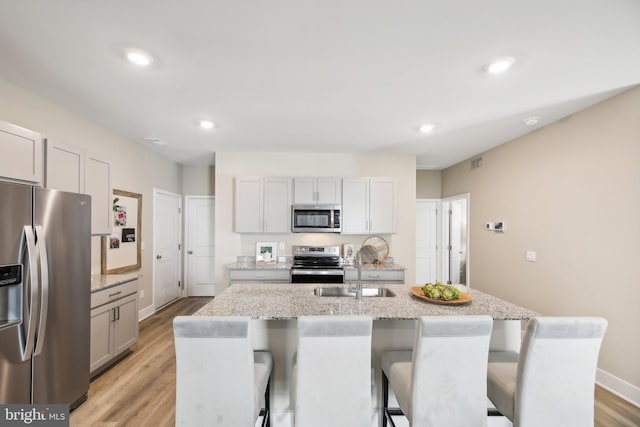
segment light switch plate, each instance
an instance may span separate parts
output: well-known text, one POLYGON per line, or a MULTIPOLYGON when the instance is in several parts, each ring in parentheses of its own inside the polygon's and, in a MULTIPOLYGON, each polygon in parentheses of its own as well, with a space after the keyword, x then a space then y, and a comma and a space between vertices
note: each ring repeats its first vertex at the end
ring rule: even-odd
POLYGON ((535 262, 536 260, 536 252, 534 251, 527 250, 526 253, 526 260, 530 262, 535 262))

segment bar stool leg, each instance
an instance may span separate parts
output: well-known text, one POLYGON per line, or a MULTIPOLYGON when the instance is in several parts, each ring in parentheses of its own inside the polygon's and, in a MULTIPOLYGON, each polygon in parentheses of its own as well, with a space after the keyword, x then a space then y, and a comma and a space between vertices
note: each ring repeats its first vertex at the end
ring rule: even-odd
POLYGON ((270 427, 270 390, 270 377, 269 377, 265 392, 265 397, 264 395, 265 403, 265 408, 260 411, 260 415, 264 416, 263 417, 261 427, 270 427))
POLYGON ((388 421, 392 427, 396 427, 388 408, 389 386, 388 378, 387 377, 383 370, 382 373, 382 387, 383 397, 382 420, 382 427, 386 427, 388 421))

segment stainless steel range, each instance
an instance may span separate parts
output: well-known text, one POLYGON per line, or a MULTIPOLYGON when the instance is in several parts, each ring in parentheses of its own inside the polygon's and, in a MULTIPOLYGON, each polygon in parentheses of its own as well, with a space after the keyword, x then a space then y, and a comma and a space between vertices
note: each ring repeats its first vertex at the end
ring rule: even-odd
POLYGON ((293 266, 291 270, 291 283, 344 283, 344 271, 340 262, 340 246, 293 246, 293 266))

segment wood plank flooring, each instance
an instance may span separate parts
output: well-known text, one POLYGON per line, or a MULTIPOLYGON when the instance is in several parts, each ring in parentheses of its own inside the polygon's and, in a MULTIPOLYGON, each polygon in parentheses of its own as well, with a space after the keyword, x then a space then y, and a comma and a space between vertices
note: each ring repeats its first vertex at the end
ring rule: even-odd
MULTIPOLYGON (((173 340, 172 319, 178 315, 190 315, 212 299, 207 297, 182 299, 141 322, 139 340, 135 351, 115 366, 92 381, 87 401, 71 414, 70 425, 79 427, 100 426, 172 427, 175 423, 175 354, 173 340)), ((596 386, 595 419, 595 427, 640 427, 640 408, 634 406, 604 389, 596 386)))
POLYGON ((133 352, 109 370, 91 382, 87 401, 70 414, 70 425, 80 427, 150 426, 161 427, 175 426, 175 353, 173 339, 172 319, 178 315, 190 315, 210 301, 211 297, 182 299, 144 320, 140 323, 139 340, 133 352))

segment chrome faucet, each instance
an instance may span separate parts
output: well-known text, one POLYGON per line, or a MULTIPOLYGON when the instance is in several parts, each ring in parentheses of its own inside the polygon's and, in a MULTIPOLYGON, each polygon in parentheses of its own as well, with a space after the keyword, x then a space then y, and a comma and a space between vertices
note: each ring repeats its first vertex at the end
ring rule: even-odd
POLYGON ((362 287, 361 272, 362 260, 362 256, 360 251, 359 250, 356 254, 356 259, 357 277, 355 293, 355 298, 358 300, 362 298, 362 287))

